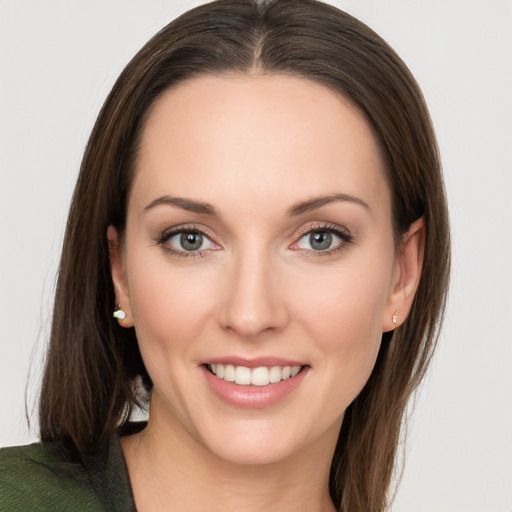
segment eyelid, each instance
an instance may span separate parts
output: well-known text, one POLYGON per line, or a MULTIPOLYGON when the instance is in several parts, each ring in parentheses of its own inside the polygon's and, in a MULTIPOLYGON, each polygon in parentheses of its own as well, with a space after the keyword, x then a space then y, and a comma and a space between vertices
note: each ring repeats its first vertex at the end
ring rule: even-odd
POLYGON ((295 237, 295 241, 291 244, 290 249, 299 251, 303 251, 306 253, 312 253, 316 256, 325 256, 344 248, 348 245, 352 244, 354 240, 354 237, 347 228, 330 222, 316 222, 301 228, 295 237), (322 251, 316 251, 312 249, 304 249, 297 247, 295 247, 305 236, 315 232, 320 232, 323 231, 329 232, 341 239, 341 243, 336 246, 336 247, 322 251))
POLYGON ((323 222, 314 222, 302 227, 297 233, 295 237, 297 239, 302 238, 303 236, 312 232, 321 231, 329 231, 338 234, 343 237, 351 238, 353 237, 349 230, 343 226, 329 222, 323 222))
POLYGON ((180 257, 196 257, 203 256, 205 252, 213 250, 219 250, 221 247, 216 238, 207 228, 193 224, 182 224, 180 225, 174 226, 165 230, 157 237, 156 242, 159 245, 167 252, 180 257), (194 232, 200 234, 209 240, 213 244, 217 247, 194 251, 189 251, 176 249, 170 246, 165 245, 172 237, 184 232, 194 232))
POLYGON ((160 236, 162 238, 168 238, 172 235, 182 232, 196 232, 208 237, 208 238, 213 240, 215 237, 208 228, 192 223, 186 223, 184 224, 179 224, 163 230, 160 236))

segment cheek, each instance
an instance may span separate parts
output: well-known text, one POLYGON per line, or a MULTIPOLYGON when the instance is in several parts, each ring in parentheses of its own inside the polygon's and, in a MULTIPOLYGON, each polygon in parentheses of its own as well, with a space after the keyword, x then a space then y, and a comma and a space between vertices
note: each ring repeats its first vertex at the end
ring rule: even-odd
POLYGON ((130 280, 129 285, 132 313, 141 351, 154 359, 158 359, 165 352, 189 351, 204 327, 204 319, 213 302, 212 291, 208 289, 210 280, 205 279, 204 273, 197 269, 174 268, 161 258, 145 258, 141 264, 142 258, 137 258, 137 254, 133 251, 134 256, 129 269, 130 280), (156 358, 154 350, 158 352, 156 358))
POLYGON ((382 335, 382 317, 387 300, 389 287, 389 273, 378 271, 358 271, 353 268, 333 272, 321 279, 317 277, 307 295, 297 295, 296 306, 302 310, 295 315, 301 319, 304 329, 308 331, 308 338, 314 341, 319 354, 318 364, 330 377, 337 387, 343 388, 347 394, 346 401, 351 402, 362 388, 368 379, 376 360, 382 335))
POLYGON ((345 337, 350 332, 354 342, 372 332, 380 336, 381 332, 381 319, 387 302, 389 286, 389 276, 381 272, 366 270, 359 272, 355 269, 347 267, 340 270, 317 276, 312 280, 305 293, 298 288, 294 294, 297 298, 296 306, 303 309, 300 316, 308 317, 311 328, 321 329, 331 333, 328 339, 339 336, 345 337))

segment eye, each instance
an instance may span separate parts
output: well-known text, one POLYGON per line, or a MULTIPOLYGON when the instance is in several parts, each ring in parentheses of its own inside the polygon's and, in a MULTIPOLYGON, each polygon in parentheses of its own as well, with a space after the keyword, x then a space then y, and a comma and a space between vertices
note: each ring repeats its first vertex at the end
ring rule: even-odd
POLYGON ((207 248, 209 240, 204 236, 200 233, 196 232, 189 232, 185 231, 177 234, 173 236, 169 239, 169 244, 175 248, 187 251, 196 251, 207 248))
POLYGON ((331 249, 336 246, 341 242, 340 238, 331 232, 325 230, 321 231, 312 231, 302 236, 296 245, 300 249, 319 251, 325 251, 331 249))
POLYGON ((182 229, 162 234, 161 240, 159 241, 167 251, 185 256, 191 256, 206 250, 215 249, 219 248, 212 240, 203 233, 195 229, 182 229))
POLYGON ((329 227, 323 227, 315 229, 311 229, 301 236, 297 242, 291 248, 317 252, 329 253, 343 247, 352 242, 352 236, 349 234, 337 228, 329 227))

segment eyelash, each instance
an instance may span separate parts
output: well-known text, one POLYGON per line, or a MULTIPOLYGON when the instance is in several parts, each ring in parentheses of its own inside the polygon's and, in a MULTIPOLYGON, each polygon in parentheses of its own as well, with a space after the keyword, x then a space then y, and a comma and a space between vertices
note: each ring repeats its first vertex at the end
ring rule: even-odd
MULTIPOLYGON (((325 250, 313 250, 296 248, 292 250, 301 250, 308 254, 308 257, 319 257, 328 256, 347 247, 353 243, 354 237, 345 229, 333 224, 327 223, 308 227, 298 233, 296 240, 290 247, 296 245, 305 237, 314 233, 319 233, 324 232, 332 234, 339 238, 341 241, 336 247, 325 250)), ((209 249, 193 251, 181 250, 177 250, 166 244, 176 235, 186 233, 197 234, 201 235, 214 244, 218 245, 211 236, 205 233, 204 230, 194 225, 185 225, 172 228, 163 232, 157 240, 157 244, 162 246, 163 250, 171 254, 177 258, 204 257, 209 249)))
POLYGON ((206 250, 189 251, 183 250, 177 250, 166 244, 176 235, 186 233, 201 235, 214 244, 217 245, 212 236, 206 234, 204 230, 194 225, 186 225, 172 228, 163 232, 157 241, 158 245, 162 246, 163 250, 169 253, 174 257, 179 258, 201 257, 205 256, 206 250))
POLYGON ((292 246, 297 244, 305 237, 314 233, 319 233, 324 232, 332 234, 338 237, 341 241, 338 245, 333 248, 325 250, 304 250, 308 257, 322 257, 329 256, 345 248, 354 243, 354 237, 347 229, 330 223, 322 223, 311 227, 311 225, 298 233, 297 240, 292 246))

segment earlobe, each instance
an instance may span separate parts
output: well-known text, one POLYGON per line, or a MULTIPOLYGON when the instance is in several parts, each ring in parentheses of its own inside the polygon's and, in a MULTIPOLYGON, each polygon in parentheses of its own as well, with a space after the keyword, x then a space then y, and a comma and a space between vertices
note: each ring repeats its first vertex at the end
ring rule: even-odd
POLYGON ((115 300, 115 305, 113 305, 113 315, 121 326, 126 327, 132 327, 133 325, 128 289, 128 285, 125 274, 121 249, 118 232, 115 227, 109 226, 107 230, 107 235, 109 250, 110 267, 112 280, 114 286, 115 300))
POLYGON ((383 320, 383 332, 390 331, 396 328, 404 322, 408 315, 411 308, 421 275, 423 260, 425 233, 425 227, 423 218, 420 218, 412 224, 402 240, 400 247, 397 252, 391 291, 383 320))

